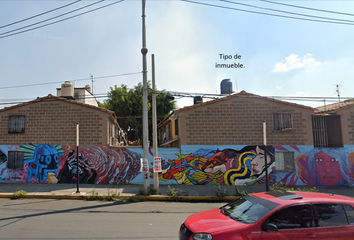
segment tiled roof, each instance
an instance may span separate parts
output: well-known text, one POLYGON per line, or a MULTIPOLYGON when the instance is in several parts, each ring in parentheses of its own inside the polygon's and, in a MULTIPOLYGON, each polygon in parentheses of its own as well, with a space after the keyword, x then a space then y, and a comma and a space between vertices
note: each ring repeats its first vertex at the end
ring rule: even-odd
POLYGON ((61 97, 51 95, 50 93, 49 95, 41 98, 38 98, 34 100, 16 105, 10 107, 6 107, 2 109, 0 109, 0 112, 9 111, 7 110, 13 109, 24 106, 29 105, 35 103, 42 102, 50 100, 61 101, 82 106, 82 107, 86 107, 101 111, 105 112, 112 115, 116 120, 116 118, 115 114, 113 111, 99 107, 87 104, 61 97))
POLYGON ((176 113, 181 112, 190 109, 197 108, 201 106, 212 104, 216 102, 223 101, 227 100, 228 99, 236 97, 240 97, 244 96, 249 97, 262 98, 262 99, 288 105, 305 108, 310 110, 314 110, 314 108, 303 105, 283 101, 267 97, 265 97, 258 95, 252 94, 245 91, 241 91, 241 92, 217 99, 206 102, 201 103, 186 107, 179 109, 173 112, 176 113))
POLYGON ((245 91, 241 91, 241 92, 223 97, 218 99, 213 100, 192 105, 193 106, 188 106, 174 111, 166 118, 161 122, 158 124, 159 126, 164 124, 174 113, 179 113, 188 110, 197 108, 203 106, 208 105, 227 100, 228 99, 238 97, 254 97, 259 99, 263 99, 265 100, 283 104, 296 107, 299 107, 314 111, 315 109, 311 107, 294 103, 283 101, 268 97, 264 97, 259 95, 252 94, 245 91))
POLYGON ((342 102, 331 104, 316 108, 316 113, 325 113, 332 112, 339 109, 347 107, 354 106, 354 99, 350 99, 352 100, 347 100, 342 102))

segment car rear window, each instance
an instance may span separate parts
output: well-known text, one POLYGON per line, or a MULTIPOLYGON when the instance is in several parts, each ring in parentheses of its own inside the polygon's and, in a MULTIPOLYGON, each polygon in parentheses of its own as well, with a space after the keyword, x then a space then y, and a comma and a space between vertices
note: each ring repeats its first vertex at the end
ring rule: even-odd
POLYGON ((344 225, 348 225, 348 222, 346 214, 344 210, 343 205, 339 204, 314 204, 317 215, 318 227, 340 226, 344 225))
POLYGON ((271 211, 274 208, 278 206, 278 204, 256 197, 244 196, 220 208, 221 213, 237 221, 248 224, 254 223, 271 211))
POLYGON ((348 205, 343 205, 344 209, 346 213, 349 224, 354 224, 354 208, 352 206, 348 205))

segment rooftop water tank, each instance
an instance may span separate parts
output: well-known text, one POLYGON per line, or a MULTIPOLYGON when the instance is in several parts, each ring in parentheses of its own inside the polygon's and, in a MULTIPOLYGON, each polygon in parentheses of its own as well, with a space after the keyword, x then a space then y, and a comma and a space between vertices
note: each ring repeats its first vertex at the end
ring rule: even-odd
POLYGON ((69 81, 65 81, 61 86, 61 96, 64 97, 72 97, 70 98, 74 97, 74 85, 69 81))
POLYGON ((90 85, 86 85, 85 88, 88 92, 92 93, 91 90, 91 86, 90 85))
POLYGON ((228 94, 233 93, 232 81, 229 79, 224 79, 223 81, 222 79, 220 86, 221 90, 221 94, 228 94))
POLYGON ((196 104, 203 103, 203 98, 200 96, 195 96, 194 99, 194 106, 196 104))

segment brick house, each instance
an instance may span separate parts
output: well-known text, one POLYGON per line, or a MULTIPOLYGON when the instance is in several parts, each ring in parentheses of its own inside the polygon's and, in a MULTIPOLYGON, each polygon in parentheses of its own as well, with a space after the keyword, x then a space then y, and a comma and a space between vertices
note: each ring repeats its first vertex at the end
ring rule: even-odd
POLYGON ((322 107, 317 108, 315 112, 317 114, 313 117, 314 127, 314 137, 315 147, 342 147, 345 145, 353 145, 354 141, 354 100, 346 100, 346 101, 333 104, 326 105, 322 107))
POLYGON ((80 145, 101 145, 114 146, 118 145, 116 134, 119 127, 114 112, 98 107, 72 100, 66 98, 49 95, 48 96, 36 99, 28 102, 5 108, 0 110, 0 133, 1 145, 24 144, 34 143, 38 144, 67 145, 76 145, 76 126, 79 122, 79 133, 80 145))
POLYGON ((312 123, 312 119, 315 109, 310 107, 282 101, 256 95, 244 91, 211 101, 200 103, 174 111, 164 120, 158 126, 159 147, 179 147, 183 145, 252 145, 263 144, 263 121, 265 121, 267 126, 267 145, 313 145, 312 123))

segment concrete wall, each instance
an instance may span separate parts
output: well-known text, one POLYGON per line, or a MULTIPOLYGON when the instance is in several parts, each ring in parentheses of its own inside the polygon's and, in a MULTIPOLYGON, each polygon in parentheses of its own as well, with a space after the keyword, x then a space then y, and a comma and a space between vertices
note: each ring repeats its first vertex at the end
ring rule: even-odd
MULTIPOLYGON (((181 148, 159 148, 159 155, 162 159, 162 171, 160 175, 160 184, 183 184, 202 185, 206 184, 221 185, 265 185, 265 152, 267 157, 267 166, 270 184, 281 182, 289 186, 298 185, 321 186, 354 186, 354 145, 348 145, 343 148, 326 148, 321 149, 310 146, 292 145, 271 145, 266 150, 263 146, 251 145, 220 145, 208 146, 186 145, 181 148), (275 157, 275 153, 290 152, 294 154, 294 171, 285 171, 276 168, 278 159, 275 157)), ((76 147, 71 145, 42 145, 29 144, 25 145, 0 145, 0 182, 59 183, 76 183, 76 170, 77 156, 76 147), (24 163, 16 169, 9 169, 9 155, 11 151, 24 152, 24 163)), ((79 170, 81 183, 102 184, 121 184, 125 183, 138 184, 143 184, 143 176, 141 172, 141 166, 142 148, 111 148, 100 145, 86 145, 79 147, 79 170)), ((150 181, 153 185, 152 158, 152 149, 150 149, 150 181)))

